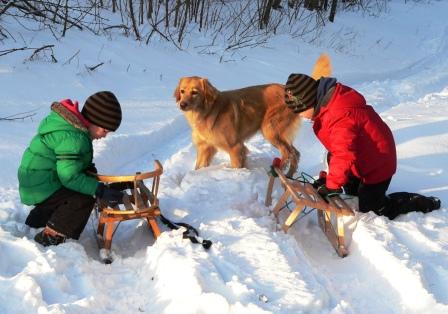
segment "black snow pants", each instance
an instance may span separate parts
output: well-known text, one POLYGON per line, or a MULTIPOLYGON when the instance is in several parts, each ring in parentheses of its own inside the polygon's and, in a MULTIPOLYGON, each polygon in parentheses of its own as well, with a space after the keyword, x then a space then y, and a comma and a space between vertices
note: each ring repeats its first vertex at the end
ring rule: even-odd
POLYGON ((87 223, 95 202, 95 198, 89 195, 84 194, 62 187, 43 202, 36 205, 30 212, 25 222, 29 227, 38 228, 47 226, 64 235, 69 238, 78 239, 85 227, 87 223))
POLYGON ((416 193, 402 192, 398 192, 387 195, 385 195, 391 181, 391 178, 382 182, 374 184, 364 184, 354 177, 350 177, 349 182, 343 187, 347 194, 357 195, 359 199, 359 208, 360 212, 374 211, 378 215, 385 216, 392 220, 399 215, 415 211, 426 213, 431 211, 440 207, 440 202, 438 203, 431 197, 427 197, 416 193))

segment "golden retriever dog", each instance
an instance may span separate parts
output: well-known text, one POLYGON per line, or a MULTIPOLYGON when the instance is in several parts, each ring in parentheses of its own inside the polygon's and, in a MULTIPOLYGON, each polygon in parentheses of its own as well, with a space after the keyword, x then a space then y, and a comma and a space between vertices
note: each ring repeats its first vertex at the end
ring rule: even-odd
MULTIPOLYGON (((230 155, 231 167, 238 168, 244 167, 248 150, 243 143, 258 131, 262 133, 265 139, 278 149, 282 158, 282 166, 285 167, 289 163, 289 170, 287 174, 291 175, 297 170, 300 154, 292 144, 295 135, 300 125, 301 118, 286 106, 284 99, 285 95, 284 85, 278 84, 271 84, 252 86, 235 90, 219 91, 205 78, 195 76, 181 78, 175 90, 174 95, 178 106, 182 110, 192 129, 192 138, 197 150, 196 169, 209 166, 212 159, 218 150, 226 151, 230 155)), ((312 76, 318 78, 331 75, 331 66, 329 57, 324 54, 319 57, 314 68, 312 76)))

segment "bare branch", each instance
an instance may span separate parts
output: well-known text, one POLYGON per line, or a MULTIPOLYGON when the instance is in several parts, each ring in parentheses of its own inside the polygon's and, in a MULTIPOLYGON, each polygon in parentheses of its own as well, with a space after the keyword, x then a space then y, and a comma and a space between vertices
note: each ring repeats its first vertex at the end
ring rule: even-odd
POLYGON ((52 62, 57 63, 57 61, 55 57, 54 56, 53 49, 54 45, 46 45, 36 49, 35 50, 31 56, 30 55, 29 60, 35 60, 40 52, 49 49, 51 53, 52 62))
POLYGON ((76 53, 65 62, 64 61, 63 65, 70 64, 73 59, 80 53, 80 51, 79 49, 76 53))
POLYGON ((36 110, 26 111, 27 112, 18 113, 8 116, 4 117, 0 117, 0 121, 8 121, 23 120, 27 118, 30 118, 36 115, 36 111, 38 111, 38 109, 34 109, 36 110))
POLYGON ((85 66, 88 71, 92 72, 96 70, 98 68, 104 64, 104 62, 102 62, 94 66, 90 66, 89 68, 89 66, 85 66))
POLYGON ((18 51, 20 51, 32 49, 34 48, 22 47, 20 48, 16 48, 4 50, 0 50, 0 56, 2 56, 18 51))

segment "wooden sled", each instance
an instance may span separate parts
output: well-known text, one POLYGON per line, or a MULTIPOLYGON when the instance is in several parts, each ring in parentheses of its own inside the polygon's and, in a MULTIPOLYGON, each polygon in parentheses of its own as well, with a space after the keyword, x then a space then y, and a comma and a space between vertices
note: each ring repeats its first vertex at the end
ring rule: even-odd
POLYGON ((134 219, 145 219, 155 238, 157 238, 161 233, 156 220, 160 214, 159 201, 157 197, 160 177, 163 172, 162 166, 157 159, 155 162, 155 168, 152 172, 138 173, 134 175, 118 176, 97 175, 97 179, 103 183, 112 184, 122 183, 127 187, 123 192, 125 193, 122 205, 112 208, 107 205, 107 203, 100 199, 98 201, 98 210, 99 214, 97 234, 98 241, 100 248, 100 256, 105 263, 112 263, 112 257, 111 251, 112 239, 116 229, 115 224, 124 221, 134 219), (151 190, 146 186, 144 181, 151 181, 151 190))
MULTIPOLYGON (((277 220, 280 212, 284 207, 285 202, 290 199, 295 203, 295 207, 289 215, 282 227, 283 231, 287 233, 288 229, 296 222, 301 212, 307 207, 317 209, 318 224, 340 257, 344 257, 348 255, 348 250, 345 244, 344 234, 345 234, 343 219, 344 216, 355 216, 353 210, 349 207, 345 201, 338 196, 328 198, 328 203, 321 197, 311 184, 287 179, 279 167, 273 167, 273 171, 277 174, 285 190, 277 203, 272 210, 277 220)), ((265 203, 266 206, 270 206, 272 202, 272 191, 275 179, 275 175, 270 175, 265 203)))

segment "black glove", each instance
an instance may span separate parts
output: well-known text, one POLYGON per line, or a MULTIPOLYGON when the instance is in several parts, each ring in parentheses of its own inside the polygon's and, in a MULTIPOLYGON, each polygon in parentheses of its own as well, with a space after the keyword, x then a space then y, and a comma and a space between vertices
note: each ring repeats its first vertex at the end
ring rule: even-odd
POLYGON ((109 184, 109 188, 121 191, 128 189, 133 189, 134 187, 134 183, 132 182, 114 182, 116 183, 111 183, 109 184))
POLYGON ((317 190, 317 191, 321 197, 322 197, 325 201, 327 197, 333 197, 338 195, 342 193, 343 192, 342 188, 334 189, 330 189, 325 185, 321 185, 317 190))
POLYGON ((326 179, 327 173, 324 171, 320 171, 319 176, 319 178, 315 180, 312 184, 312 186, 316 189, 317 189, 322 186, 326 184, 326 179))
POLYGON ((97 169, 94 163, 91 163, 88 168, 85 169, 85 172, 89 173, 96 174, 98 173, 97 169))
POLYGON ((110 187, 101 182, 100 182, 95 193, 96 196, 101 199, 107 202, 109 206, 115 206, 123 202, 122 198, 123 200, 124 193, 120 191, 110 187))
POLYGON ((316 179, 312 184, 312 185, 315 189, 319 189, 321 186, 325 186, 326 182, 326 178, 318 178, 320 179, 316 179))

